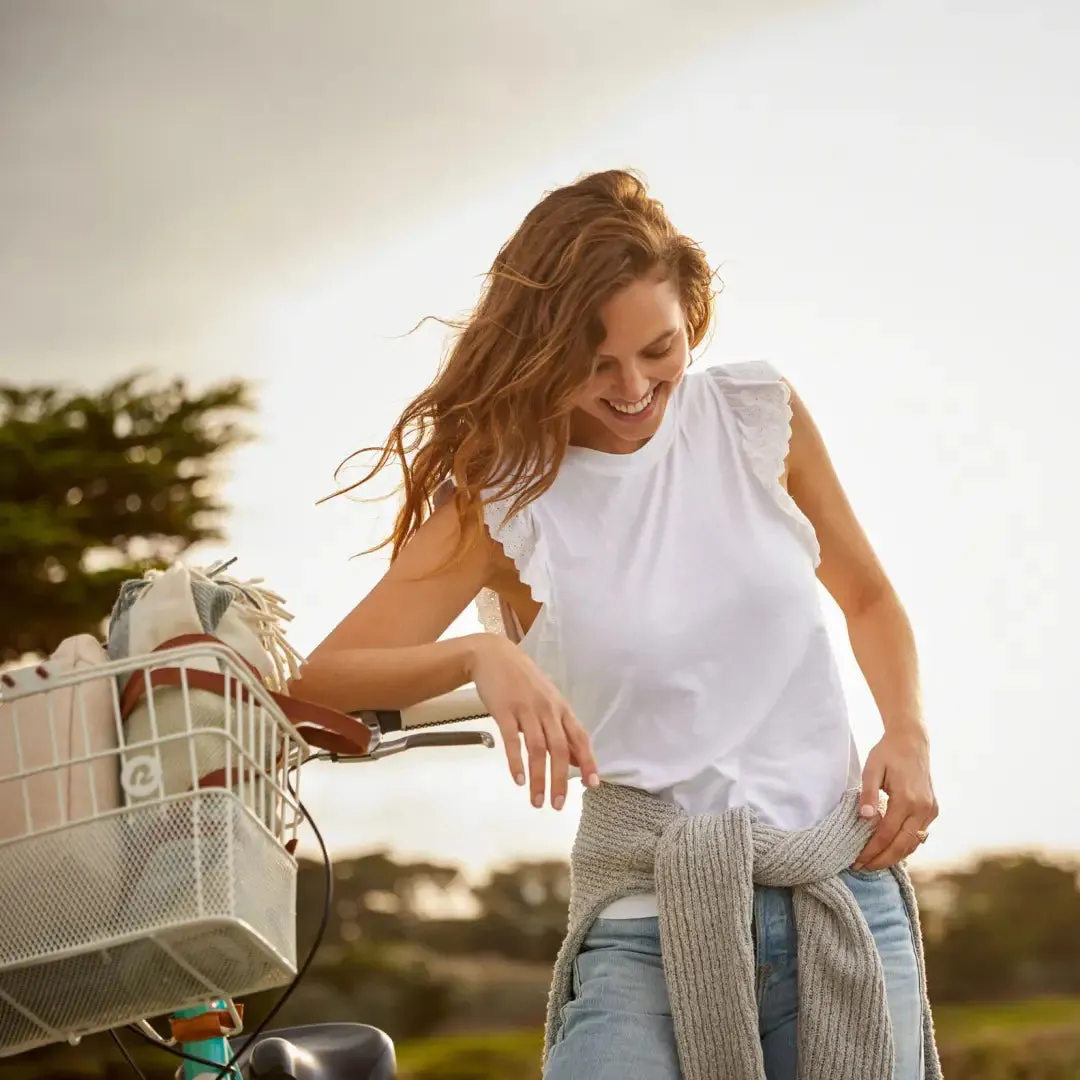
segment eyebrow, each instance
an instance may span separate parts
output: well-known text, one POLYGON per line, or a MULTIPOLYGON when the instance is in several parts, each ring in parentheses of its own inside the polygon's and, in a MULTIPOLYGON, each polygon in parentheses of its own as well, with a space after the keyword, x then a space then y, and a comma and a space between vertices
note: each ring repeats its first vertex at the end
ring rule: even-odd
MULTIPOLYGON (((679 332, 679 327, 674 327, 665 331, 652 341, 637 351, 642 353, 647 352, 665 343, 679 332)), ((607 359, 619 359, 609 354, 598 353, 597 356, 607 359)))

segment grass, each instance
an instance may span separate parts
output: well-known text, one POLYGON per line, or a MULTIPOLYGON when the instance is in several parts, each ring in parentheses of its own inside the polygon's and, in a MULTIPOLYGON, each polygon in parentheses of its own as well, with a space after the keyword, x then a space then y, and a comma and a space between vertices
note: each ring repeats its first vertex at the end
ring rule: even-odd
MULTIPOLYGON (((1038 1064, 1028 1056, 1042 1057, 1044 1044, 1047 1057, 1056 1057, 1062 1044, 1080 1045, 1080 996, 1036 999, 1010 1003, 950 1005, 935 1008, 935 1019, 941 1051, 958 1065, 970 1056, 977 1065, 970 1075, 990 1077, 984 1065, 978 1065, 984 1052, 993 1052, 993 1047, 1010 1047, 1034 1068, 1038 1064)), ((397 1050, 401 1080, 539 1080, 542 1034, 539 1030, 518 1031, 434 1037, 401 1044, 397 1050)), ((1003 1060, 1001 1076, 1043 1076, 1041 1072, 1015 1071, 1003 1060)), ((968 1068, 956 1070, 958 1077, 969 1075, 968 1068)), ((1045 1075, 1055 1077, 1060 1074, 1051 1068, 1045 1075)), ((1071 1066, 1063 1075, 1073 1077, 1071 1066)))
POLYGON ((1015 1038, 1019 1036, 1026 1038, 1034 1034, 1073 1030, 1080 1036, 1080 996, 1037 998, 1015 1002, 980 1004, 946 1005, 935 1008, 934 1014, 940 1042, 967 1042, 1015 1038))
POLYGON ((418 1040, 398 1046, 399 1080, 492 1080, 505 1077, 515 1080, 540 1080, 543 1037, 541 1030, 528 1030, 481 1034, 455 1035, 418 1040))

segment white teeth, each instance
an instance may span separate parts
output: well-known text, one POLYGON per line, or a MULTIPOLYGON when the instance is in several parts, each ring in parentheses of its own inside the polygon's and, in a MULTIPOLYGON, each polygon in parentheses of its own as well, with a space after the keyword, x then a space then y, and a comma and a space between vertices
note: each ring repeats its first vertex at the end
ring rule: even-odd
POLYGON ((631 415, 642 412, 651 404, 655 390, 654 386, 643 399, 631 405, 619 404, 609 401, 607 402, 612 408, 621 413, 631 415))

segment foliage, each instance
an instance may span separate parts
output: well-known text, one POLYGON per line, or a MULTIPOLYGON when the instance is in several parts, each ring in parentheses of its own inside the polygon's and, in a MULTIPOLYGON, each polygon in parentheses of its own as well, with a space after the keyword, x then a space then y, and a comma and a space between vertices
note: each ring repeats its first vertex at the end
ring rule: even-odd
POLYGON ((568 871, 565 863, 556 861, 520 862, 492 873, 488 880, 473 891, 480 908, 486 947, 492 951, 512 956, 517 959, 542 961, 554 959, 565 931, 570 891, 568 871))
POLYGON ((237 418, 251 407, 246 385, 235 380, 194 394, 182 380, 145 388, 138 377, 128 377, 92 394, 50 387, 0 384, 0 596, 0 663, 28 653, 49 653, 64 637, 81 632, 98 633, 121 581, 174 558, 193 543, 221 539, 220 522, 224 508, 213 494, 220 456, 250 438, 237 418))
POLYGON ((1030 854, 986 857, 970 868, 939 875, 934 886, 949 898, 927 939, 927 965, 931 994, 938 1003, 1022 999, 1036 996, 1080 994, 1080 890, 1075 866, 1053 863, 1030 854))

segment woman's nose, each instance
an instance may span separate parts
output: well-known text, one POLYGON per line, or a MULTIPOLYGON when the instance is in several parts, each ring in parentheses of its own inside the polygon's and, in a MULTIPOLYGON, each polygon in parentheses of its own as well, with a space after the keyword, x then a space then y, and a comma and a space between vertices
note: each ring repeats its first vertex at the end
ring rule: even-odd
POLYGON ((624 369, 618 384, 618 391, 623 401, 627 403, 634 403, 641 400, 648 392, 650 385, 650 380, 646 374, 635 369, 629 370, 624 369))

